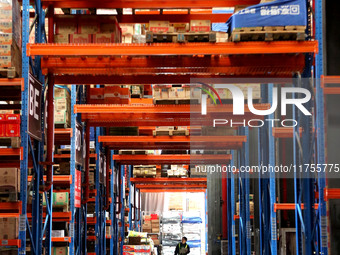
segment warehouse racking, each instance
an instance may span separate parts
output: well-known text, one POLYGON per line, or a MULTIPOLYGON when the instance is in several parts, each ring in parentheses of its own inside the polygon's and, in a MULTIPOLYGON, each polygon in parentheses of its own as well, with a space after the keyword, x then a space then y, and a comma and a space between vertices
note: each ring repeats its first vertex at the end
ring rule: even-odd
MULTIPOLYGON (((68 238, 71 255, 86 253, 86 240, 95 240, 95 254, 102 254, 106 249, 105 232, 106 220, 104 206, 107 202, 103 198, 109 190, 111 199, 110 207, 110 254, 117 254, 119 241, 122 250, 125 211, 129 212, 129 228, 139 229, 140 213, 138 208, 124 208, 123 185, 119 185, 119 196, 112 189, 106 190, 99 179, 99 170, 103 159, 100 155, 109 151, 106 161, 110 163, 109 179, 112 187, 115 182, 114 168, 118 169, 119 180, 126 178, 128 183, 134 184, 135 199, 137 190, 159 192, 179 190, 184 191, 205 191, 206 179, 190 179, 190 183, 181 179, 131 178, 131 164, 168 162, 189 163, 194 159, 188 155, 163 156, 116 155, 113 150, 135 148, 126 138, 104 136, 102 126, 175 126, 190 125, 188 118, 194 108, 183 106, 110 106, 77 104, 82 102, 82 84, 189 83, 191 77, 216 78, 243 77, 290 78, 292 73, 301 73, 303 77, 315 77, 314 89, 302 80, 300 86, 316 91, 315 103, 316 109, 315 131, 306 117, 295 112, 300 124, 294 130, 266 127, 259 132, 260 147, 259 162, 275 164, 274 138, 288 137, 294 140, 294 162, 311 162, 312 156, 319 165, 325 163, 324 120, 324 93, 339 93, 334 89, 326 89, 320 79, 325 83, 339 82, 335 78, 323 77, 323 4, 321 0, 315 1, 315 41, 293 42, 252 42, 208 44, 203 43, 177 44, 130 45, 124 44, 100 45, 63 45, 53 44, 53 18, 54 8, 194 8, 233 7, 237 4, 255 4, 259 1, 135 1, 63 1, 59 0, 37 1, 35 6, 36 20, 35 44, 29 44, 29 0, 23 0, 22 45, 29 45, 22 48, 22 79, 1 79, 0 84, 15 90, 21 89, 21 149, 0 149, 1 157, 13 156, 13 161, 0 162, 3 167, 21 166, 20 189, 26 190, 30 181, 33 194, 33 211, 28 213, 27 192, 21 192, 20 203, 1 203, 1 209, 10 209, 13 213, 3 215, 20 218, 19 240, 2 241, 2 246, 19 246, 19 254, 26 254, 26 233, 29 233, 32 253, 39 254, 43 245, 49 255, 52 243, 61 240, 51 238, 52 220, 69 221, 71 234, 68 238), (71 121, 71 129, 55 129, 53 137, 53 118, 47 118, 48 130, 44 129, 45 122, 41 122, 41 142, 28 135, 28 113, 29 73, 30 66, 48 93, 47 116, 53 116, 53 90, 48 89, 57 84, 73 84, 71 91, 71 105, 74 110, 71 121), (76 122, 81 113, 81 120, 86 122, 86 161, 89 161, 89 126, 96 126, 96 166, 95 194, 96 216, 94 220, 96 237, 87 237, 80 223, 88 224, 86 214, 86 203, 79 209, 75 209, 76 133, 76 122), (71 171, 70 176, 56 177, 51 170, 54 160, 61 156, 53 155, 52 147, 56 141, 64 139, 71 143, 71 171), (50 199, 54 185, 70 185, 70 215, 53 213, 50 199), (141 113, 154 113, 161 114, 165 112, 171 121, 159 117, 146 121, 140 120, 141 113), (168 55, 178 55, 180 60, 173 62, 166 57, 161 60, 141 57, 147 54, 151 56, 168 55), (44 30, 45 14, 44 8, 48 8, 49 28, 48 44, 44 30), (169 73, 177 72, 178 75, 170 77, 167 73, 156 75, 163 66, 170 66, 169 73), (42 155, 45 131, 47 136, 47 160, 42 155), (41 190, 46 198, 48 211, 43 212, 41 190), (28 167, 33 167, 34 177, 28 177, 28 167), (120 68, 126 68, 126 76, 119 75, 120 68), (117 218, 116 204, 119 204, 120 222, 117 218), (189 67, 197 67, 195 73, 189 73, 189 67), (231 56, 238 61, 236 65, 230 61, 231 56), (131 115, 127 119, 125 115, 130 111, 131 115), (89 56, 100 56, 97 58, 86 58, 89 56), (114 56, 125 56, 118 60, 114 56), (29 221, 35 222, 30 228, 29 221), (228 55, 213 57, 209 55, 228 55), (109 69, 111 75, 105 75, 109 69), (192 55, 205 55, 200 57, 192 55), (47 170, 44 177, 45 166, 47 170)), ((266 179, 259 179, 260 237, 261 254, 277 254, 276 210, 294 210, 298 236, 297 241, 297 254, 328 253, 327 220, 326 200, 340 198, 338 189, 327 189, 325 173, 319 173, 317 177, 296 175, 294 179, 295 204, 276 204, 276 192, 275 174, 268 175, 266 179)), ((228 223, 229 254, 235 254, 238 249, 244 254, 250 254, 249 176, 240 174, 237 180, 235 175, 228 176, 228 223), (240 197, 239 242, 235 242, 235 189, 238 184, 240 197)), ((239 135, 220 144, 226 148, 234 150, 228 157, 231 165, 249 165, 248 130, 239 128, 239 135)), ((195 17, 207 17, 216 21, 226 19, 219 14, 172 14, 168 19, 189 20, 195 17)), ((167 148, 169 141, 154 137, 138 137, 141 143, 147 144, 151 148, 167 148)), ((129 16, 119 15, 118 20, 122 22, 141 22, 151 17, 134 15, 129 16)), ((273 85, 262 85, 261 94, 270 105, 273 85)), ((194 142, 186 137, 178 137, 176 143, 177 147, 189 146, 194 142)), ((196 141, 199 147, 207 141, 211 141, 211 137, 196 141)), ((223 111, 227 109, 209 109, 223 111)), ((165 15, 158 15, 161 20, 165 15)))

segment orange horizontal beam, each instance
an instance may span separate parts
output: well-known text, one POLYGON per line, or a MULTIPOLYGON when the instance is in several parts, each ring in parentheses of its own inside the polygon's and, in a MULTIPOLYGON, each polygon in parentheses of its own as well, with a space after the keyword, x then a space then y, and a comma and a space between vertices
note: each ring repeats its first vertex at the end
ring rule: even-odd
MULTIPOLYGON (((275 127, 271 129, 273 130, 272 131, 273 137, 278 138, 293 138, 294 128, 280 127, 275 127)), ((299 131, 301 137, 302 132, 302 128, 299 128, 299 131)))
POLYGON ((5 78, 1 78, 0 81, 0 86, 20 86, 22 91, 24 90, 24 79, 22 78, 17 78, 11 79, 5 78))
POLYGON ((336 84, 340 85, 340 76, 321 76, 320 83, 321 81, 321 86, 323 89, 324 94, 340 94, 340 87, 327 87, 326 84, 336 84))
POLYGON ((149 12, 145 13, 138 12, 134 15, 117 15, 117 19, 119 23, 149 23, 150 20, 168 21, 172 23, 188 23, 192 20, 209 20, 213 23, 225 23, 229 18, 232 14, 211 14, 213 13, 205 14, 188 14, 187 11, 177 12, 179 11, 171 11, 163 10, 163 15, 158 15, 159 11, 157 11, 157 16, 149 12))
POLYGON ((235 43, 231 42, 227 43, 183 43, 166 43, 144 44, 27 44, 27 56, 105 56, 120 56, 124 55, 137 56, 190 55, 219 55, 242 54, 283 54, 290 53, 294 54, 301 53, 318 53, 318 45, 316 41, 305 41, 301 42, 291 41, 276 41, 274 42, 245 42, 235 43))
MULTIPOLYGON (((63 221, 67 222, 71 221, 72 214, 70 213, 72 212, 52 212, 52 215, 53 221, 60 222, 65 222, 63 221)), ((27 216, 31 221, 32 215, 31 213, 27 213, 27 216)), ((43 213, 43 218, 47 217, 46 216, 46 213, 43 213)))
MULTIPOLYGON (((244 78, 247 77, 257 81, 259 83, 268 83, 268 77, 269 78, 278 78, 287 80, 287 79, 291 81, 291 71, 288 75, 286 68, 283 73, 281 68, 271 68, 264 72, 262 70, 259 74, 254 66, 252 73, 251 71, 246 74, 241 75, 219 74, 196 74, 156 75, 112 75, 108 72, 107 74, 103 75, 86 74, 78 75, 69 74, 57 75, 55 77, 55 84, 115 84, 119 85, 124 84, 130 85, 137 84, 135 85, 148 84, 187 84, 192 83, 192 79, 209 79, 213 78, 218 79, 229 79, 234 78, 235 82, 233 83, 240 83, 240 78, 244 78), (267 78, 263 79, 264 74, 267 78)), ((295 70, 300 70, 300 66, 292 68, 295 70)), ((269 82, 273 82, 273 80, 269 81, 269 82)), ((157 124, 153 126, 158 126, 157 124)))
POLYGON ((0 218, 2 214, 1 212, 4 211, 18 211, 20 214, 22 206, 22 202, 20 201, 16 202, 1 202, 0 205, 0 218))
POLYGON ((117 161, 117 163, 124 165, 148 164, 222 164, 220 163, 227 164, 231 160, 232 156, 231 154, 223 155, 195 155, 171 154, 166 155, 113 155, 113 160, 117 161))
POLYGON ((175 178, 177 177, 171 178, 162 177, 160 178, 130 178, 130 182, 133 183, 141 184, 142 183, 149 184, 164 183, 168 184, 183 183, 189 183, 194 184, 195 182, 198 183, 207 183, 207 178, 175 178))
POLYGON ((136 188, 141 189, 179 189, 183 188, 188 189, 196 189, 201 188, 206 189, 207 187, 207 185, 205 184, 183 184, 185 185, 179 184, 173 185, 163 184, 165 185, 154 184, 146 185, 138 184, 137 183, 136 188))
MULTIPOLYGON (((72 182, 72 176, 70 175, 53 175, 53 184, 71 184, 72 182)), ((29 181, 27 182, 31 182, 32 178, 32 176, 28 176, 27 180, 29 181)), ((44 181, 46 181, 46 176, 44 176, 44 181)))
MULTIPOLYGON (((66 158, 70 158, 71 156, 71 154, 54 154, 54 158, 59 159, 66 158)), ((92 158, 95 158, 96 156, 96 154, 90 154, 91 159, 92 158)))
POLYGON ((71 243, 71 237, 52 237, 51 241, 54 242, 67 242, 71 243))
POLYGON ((95 241, 96 240, 96 236, 87 236, 87 240, 91 240, 95 241))
POLYGON ((87 224, 96 224, 97 220, 96 221, 96 217, 87 217, 87 224))
POLYGON ((160 149, 164 148, 171 149, 176 149, 205 148, 218 149, 216 148, 229 149, 237 149, 241 147, 244 142, 246 142, 246 136, 99 136, 99 142, 102 142, 104 146, 108 146, 112 149, 160 149))
MULTIPOLYGON (((278 210, 295 210, 296 206, 296 204, 294 203, 275 203, 274 206, 274 211, 276 212, 278 210)), ((314 204, 314 209, 318 209, 318 204, 314 204)), ((301 208, 303 211, 304 207, 304 204, 301 204, 301 208)))
MULTIPOLYGON (((240 216, 238 215, 234 215, 234 220, 239 219, 240 219, 240 216)), ((250 219, 254 219, 254 215, 250 215, 250 219)))
POLYGON ((195 193, 206 192, 206 189, 141 189, 140 192, 145 193, 158 193, 171 192, 169 193, 176 192, 190 192, 195 193))
POLYGON ((0 239, 0 246, 10 246, 21 247, 21 240, 19 239, 0 239))
POLYGON ((49 7, 47 6, 52 5, 56 8, 110 8, 108 9, 121 8, 146 9, 171 8, 181 9, 182 8, 202 8, 225 7, 233 7, 236 5, 252 5, 260 3, 258 0, 213 0, 215 1, 207 0, 151 0, 142 1, 136 0, 118 0, 112 1, 108 0, 94 1, 67 0, 43 0, 42 3, 44 7, 49 7))
POLYGON ((272 68, 276 66, 282 69, 286 67, 291 62, 292 67, 303 66, 304 56, 300 54, 298 55, 287 55, 275 54, 273 55, 248 55, 250 56, 236 55, 230 56, 226 55, 220 56, 221 55, 208 56, 176 56, 176 58, 169 56, 164 56, 161 58, 156 57, 140 56, 133 57, 129 56, 115 57, 116 56, 104 57, 66 57, 46 56, 41 59, 41 63, 42 69, 49 68, 116 68, 120 67, 127 68, 140 68, 163 67, 171 67, 175 68, 182 67, 231 67, 268 66, 269 60, 272 68))
MULTIPOLYGON (((83 105, 79 104, 74 106, 74 113, 91 114, 99 113, 122 114, 143 114, 147 113, 148 115, 157 114, 157 115, 164 114, 172 114, 183 115, 188 116, 188 114, 194 114, 198 113, 201 114, 201 105, 89 105, 91 104, 83 105)), ((233 104, 226 104, 224 105, 208 105, 207 108, 208 116, 209 114, 220 113, 225 114, 229 113, 233 113, 233 104)), ((271 106, 268 104, 254 104, 254 107, 259 110, 266 110, 271 106)), ((245 107, 245 113, 249 113, 250 111, 246 104, 245 107)))
POLYGON ((21 148, 0 148, 0 156, 21 156, 21 148))
POLYGON ((324 191, 324 197, 325 201, 328 201, 330 199, 340 199, 340 189, 338 188, 325 188, 324 191))

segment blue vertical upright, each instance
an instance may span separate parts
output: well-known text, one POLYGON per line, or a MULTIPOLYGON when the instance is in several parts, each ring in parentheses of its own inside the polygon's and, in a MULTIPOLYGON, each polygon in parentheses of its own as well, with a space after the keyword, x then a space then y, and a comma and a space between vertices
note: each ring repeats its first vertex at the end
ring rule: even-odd
POLYGON ((101 198, 100 193, 101 195, 100 184, 100 180, 99 182, 100 177, 100 173, 99 169, 101 168, 101 164, 100 159, 101 159, 100 152, 100 145, 98 141, 98 137, 100 134, 100 127, 96 127, 95 136, 95 140, 96 160, 95 183, 96 190, 95 205, 95 218, 96 216, 95 233, 96 237, 95 244, 95 250, 96 254, 101 254, 100 251, 101 247, 100 245, 100 241, 101 219, 100 221, 101 215, 101 204, 100 202, 101 198))
MULTIPOLYGON (((319 50, 315 60, 316 96, 316 122, 317 144, 317 163, 322 164, 326 163, 325 156, 325 145, 324 112, 324 94, 322 86, 321 88, 320 78, 324 73, 324 33, 323 29, 324 23, 323 13, 324 11, 325 1, 319 0, 315 0, 315 37, 318 42, 319 50)), ((319 203, 318 212, 318 217, 317 221, 318 229, 319 236, 317 241, 319 249, 320 254, 324 255, 328 255, 328 241, 327 218, 327 212, 326 203, 324 199, 324 190, 326 187, 326 177, 325 173, 319 173, 318 178, 319 203)))
POLYGON ((125 166, 123 165, 120 166, 121 182, 121 190, 120 188, 121 199, 120 204, 121 202, 121 216, 120 214, 121 220, 121 230, 120 239, 121 237, 120 244, 120 253, 123 254, 123 248, 125 233, 125 213, 124 198, 125 194, 124 193, 124 182, 123 182, 125 174, 125 166))
POLYGON ((113 255, 114 253, 114 247, 115 235, 114 228, 116 220, 115 201, 114 191, 115 175, 115 169, 114 162, 113 158, 114 152, 112 149, 110 152, 110 166, 111 170, 110 183, 110 195, 111 199, 110 210, 110 216, 111 220, 110 227, 110 236, 111 234, 110 243, 110 255, 113 255))
POLYGON ((129 230, 132 230, 133 229, 132 220, 132 204, 131 197, 132 191, 130 179, 132 175, 132 167, 130 164, 128 167, 128 175, 127 186, 129 189, 129 197, 128 201, 129 205, 129 230))
MULTIPOLYGON (((28 42, 29 36, 29 0, 23 0, 22 3, 22 76, 24 79, 24 89, 21 93, 21 101, 22 99, 21 110, 22 114, 21 115, 21 146, 23 150, 22 160, 20 162, 20 191, 27 191, 27 182, 28 160, 28 132, 27 134, 28 126, 28 102, 29 80, 29 59, 26 53, 26 47, 25 47, 28 42)), ((19 233, 19 238, 21 242, 21 246, 19 248, 19 254, 26 254, 26 227, 30 233, 29 227, 30 228, 27 217, 27 192, 20 192, 20 199, 22 202, 22 208, 20 216, 19 233)), ((34 247, 32 250, 34 251, 34 247)))
POLYGON ((71 88, 71 127, 72 131, 71 142, 71 148, 70 169, 70 173, 72 178, 72 182, 70 185, 70 204, 71 220, 69 224, 69 234, 71 238, 71 242, 69 244, 69 253, 70 255, 74 255, 75 253, 75 218, 76 214, 75 201, 75 186, 76 162, 75 164, 76 156, 75 154, 76 150, 76 115, 74 112, 74 107, 76 103, 76 85, 72 85, 71 88))

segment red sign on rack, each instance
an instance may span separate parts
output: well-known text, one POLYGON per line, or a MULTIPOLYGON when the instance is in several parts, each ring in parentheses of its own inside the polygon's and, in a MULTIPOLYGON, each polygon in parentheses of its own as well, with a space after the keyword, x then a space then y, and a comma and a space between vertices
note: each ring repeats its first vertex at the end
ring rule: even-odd
POLYGON ((75 207, 80 208, 81 206, 81 171, 77 170, 75 170, 75 207))

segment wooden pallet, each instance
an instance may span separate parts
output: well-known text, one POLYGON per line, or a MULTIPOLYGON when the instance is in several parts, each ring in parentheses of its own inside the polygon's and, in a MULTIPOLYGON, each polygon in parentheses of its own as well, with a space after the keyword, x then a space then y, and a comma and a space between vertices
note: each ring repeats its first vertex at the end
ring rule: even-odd
POLYGON ((189 130, 153 130, 153 136, 188 136, 189 134, 189 130))
POLYGON ((156 99, 154 98, 153 100, 154 104, 159 105, 179 105, 188 104, 186 105, 195 104, 200 104, 201 100, 199 99, 187 99, 189 98, 181 99, 156 99))
POLYGON ((173 32, 159 33, 147 32, 146 35, 146 42, 149 43, 153 43, 155 42, 160 43, 179 42, 177 43, 194 42, 212 42, 212 43, 216 42, 216 32, 173 32))
POLYGON ((11 187, 7 188, 1 187, 0 194, 0 202, 13 202, 18 200, 18 193, 14 187, 11 187))
POLYGON ((20 137, 0 137, 0 146, 3 146, 15 148, 19 148, 21 144, 20 141, 20 137))
POLYGON ((61 124, 59 123, 60 124, 55 124, 55 128, 70 128, 70 123, 65 123, 61 124))
POLYGON ((147 151, 145 150, 119 150, 119 155, 146 155, 147 153, 147 151))
POLYGON ((134 178, 154 178, 157 176, 155 175, 148 175, 142 174, 144 175, 140 174, 134 174, 134 178))
POLYGON ((17 77, 18 75, 18 73, 15 67, 2 67, 4 68, 0 68, 0 77, 9 78, 11 79, 17 77))
POLYGON ((235 42, 244 41, 272 41, 287 40, 291 40, 304 41, 306 37, 305 31, 307 27, 303 26, 268 26, 264 27, 256 27, 236 28, 232 31, 231 36, 231 41, 235 42))

